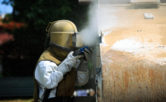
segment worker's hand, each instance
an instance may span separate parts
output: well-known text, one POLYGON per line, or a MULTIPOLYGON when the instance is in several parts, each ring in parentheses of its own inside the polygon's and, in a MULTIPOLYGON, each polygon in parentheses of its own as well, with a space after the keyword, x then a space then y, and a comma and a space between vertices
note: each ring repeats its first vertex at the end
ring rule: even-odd
POLYGON ((79 66, 80 62, 80 58, 83 58, 83 55, 79 55, 75 56, 72 54, 75 52, 71 51, 68 55, 66 59, 67 61, 68 59, 68 65, 71 67, 77 68, 79 66))
POLYGON ((84 52, 83 53, 86 61, 89 61, 90 60, 90 56, 92 52, 90 48, 85 48, 84 52))
POLYGON ((64 74, 70 71, 72 67, 73 68, 77 68, 79 66, 80 62, 80 58, 84 57, 82 56, 83 55, 73 56, 73 51, 71 51, 67 56, 65 60, 58 66, 57 70, 63 73, 64 74))

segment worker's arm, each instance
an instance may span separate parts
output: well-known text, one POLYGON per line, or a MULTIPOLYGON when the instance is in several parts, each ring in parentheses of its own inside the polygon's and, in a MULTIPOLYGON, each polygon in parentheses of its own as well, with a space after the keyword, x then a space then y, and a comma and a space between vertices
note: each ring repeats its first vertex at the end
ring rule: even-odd
POLYGON ((66 59, 58 66, 54 63, 50 61, 43 61, 39 62, 36 68, 35 73, 35 77, 36 79, 39 83, 40 84, 44 87, 48 89, 51 89, 57 87, 58 83, 63 79, 63 75, 70 71, 72 67, 77 67, 77 63, 78 64, 80 63, 79 58, 79 56, 73 56, 73 52, 72 52, 70 53, 69 53, 66 59))
POLYGON ((35 72, 35 78, 41 86, 47 88, 47 89, 51 89, 57 87, 58 83, 63 79, 63 75, 62 72, 54 70, 57 68, 57 65, 54 63, 50 61, 40 61, 37 66, 35 72))
POLYGON ((82 86, 88 83, 89 77, 88 63, 85 61, 83 61, 80 65, 78 69, 76 70, 78 70, 77 73, 77 77, 76 86, 82 86))

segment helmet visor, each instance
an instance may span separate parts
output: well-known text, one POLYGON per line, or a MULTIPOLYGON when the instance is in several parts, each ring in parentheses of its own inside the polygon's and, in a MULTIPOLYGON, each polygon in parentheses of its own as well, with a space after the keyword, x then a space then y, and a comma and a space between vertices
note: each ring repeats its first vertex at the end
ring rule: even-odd
POLYGON ((72 43, 73 47, 77 48, 82 47, 83 47, 83 41, 82 41, 80 33, 74 33, 72 36, 72 43))

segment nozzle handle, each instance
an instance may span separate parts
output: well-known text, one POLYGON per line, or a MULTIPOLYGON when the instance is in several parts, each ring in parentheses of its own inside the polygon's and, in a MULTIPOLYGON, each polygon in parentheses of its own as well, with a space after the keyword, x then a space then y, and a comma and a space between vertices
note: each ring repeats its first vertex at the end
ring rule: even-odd
POLYGON ((86 46, 84 47, 83 47, 74 51, 73 55, 75 56, 80 55, 84 55, 84 53, 85 49, 89 49, 90 48, 86 46))

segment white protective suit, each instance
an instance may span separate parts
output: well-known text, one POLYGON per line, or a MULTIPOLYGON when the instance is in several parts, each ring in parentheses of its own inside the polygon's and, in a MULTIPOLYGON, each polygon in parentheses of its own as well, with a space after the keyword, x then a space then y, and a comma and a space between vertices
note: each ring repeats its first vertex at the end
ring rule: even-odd
POLYGON ((48 98, 54 98, 56 93, 56 89, 58 85, 59 82, 63 79, 63 75, 64 75, 71 70, 72 66, 73 67, 77 68, 77 76, 76 85, 79 86, 85 85, 88 82, 89 78, 89 73, 87 64, 88 65, 86 61, 81 62, 81 65, 78 56, 77 57, 73 56, 73 52, 72 52, 70 53, 69 53, 65 60, 58 66, 53 62, 49 61, 41 61, 37 64, 35 72, 35 78, 38 82, 40 86, 39 89, 39 97, 42 101, 45 88, 50 89, 52 89, 50 93, 48 98), (78 67, 79 65, 79 69, 78 67))

